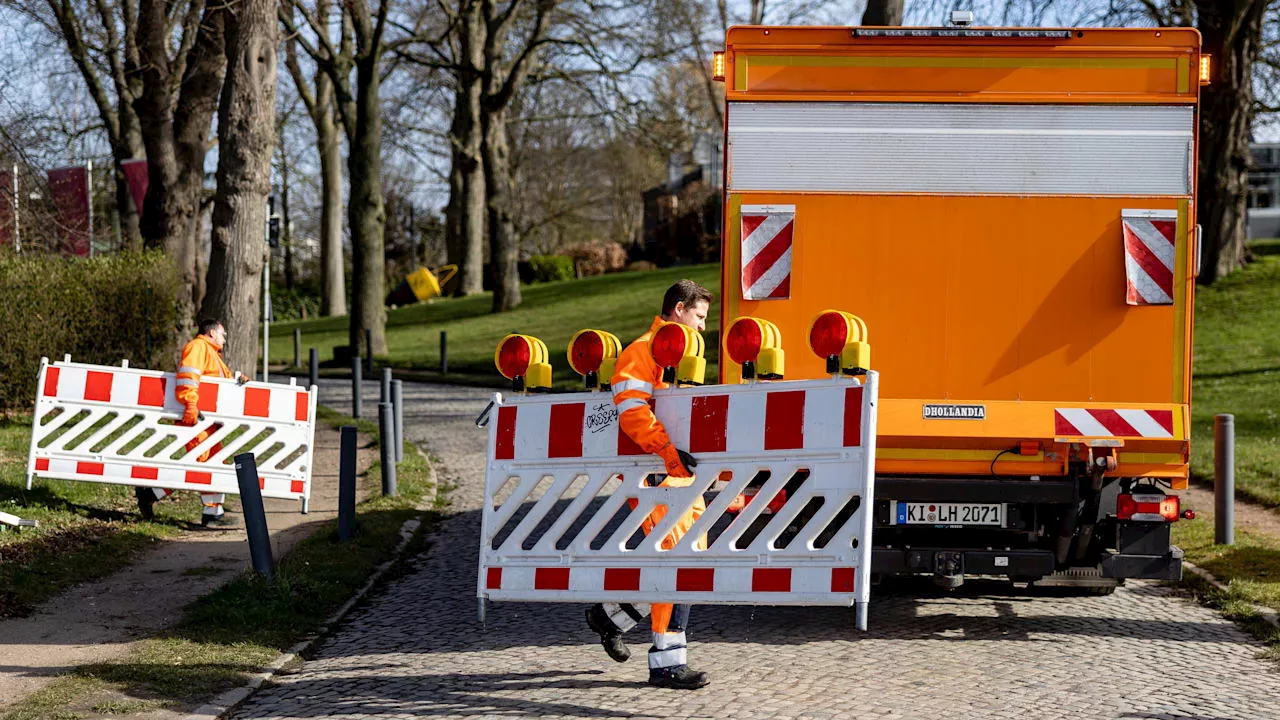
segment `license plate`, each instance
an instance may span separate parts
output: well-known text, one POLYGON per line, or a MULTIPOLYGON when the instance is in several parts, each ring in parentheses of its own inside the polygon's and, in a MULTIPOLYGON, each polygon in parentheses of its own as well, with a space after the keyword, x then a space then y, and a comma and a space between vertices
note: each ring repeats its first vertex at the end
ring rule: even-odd
POLYGON ((896 524, 916 524, 960 526, 970 525, 1004 526, 1006 504, 954 503, 896 502, 896 524))

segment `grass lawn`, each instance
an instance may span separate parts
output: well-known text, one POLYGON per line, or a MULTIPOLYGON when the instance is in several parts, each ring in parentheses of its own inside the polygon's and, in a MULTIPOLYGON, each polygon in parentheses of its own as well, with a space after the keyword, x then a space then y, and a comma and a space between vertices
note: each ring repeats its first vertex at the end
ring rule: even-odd
MULTIPOLYGON (((118 660, 75 668, 3 715, 0 720, 67 720, 101 714, 126 714, 158 708, 189 710, 246 681, 249 676, 299 640, 310 635, 367 581, 374 569, 391 557, 404 521, 420 516, 428 526, 437 515, 419 508, 430 503, 430 467, 418 453, 410 451, 397 466, 399 497, 374 496, 357 506, 358 535, 346 545, 336 543, 336 519, 299 544, 284 559, 278 559, 276 578, 271 582, 248 572, 188 606, 179 625, 159 636, 138 642, 129 654, 118 660)), ((356 423, 321 407, 319 418, 333 426, 356 423)), ((377 462, 360 481, 370 487, 380 487, 381 470, 377 462)), ((426 526, 411 539, 411 552, 425 542, 426 526)), ((362 431, 369 432, 369 423, 360 423, 362 431)))
MULTIPOLYGON (((507 333, 518 332, 543 339, 550 351, 556 385, 563 388, 580 387, 580 379, 569 367, 565 355, 570 338, 584 327, 605 330, 617 335, 624 345, 645 331, 660 310, 662 295, 673 282, 688 277, 717 292, 719 285, 719 265, 696 265, 649 272, 620 273, 571 281, 523 286, 524 304, 510 313, 490 314, 492 298, 489 293, 457 299, 442 299, 389 311, 387 325, 388 361, 393 367, 428 371, 431 376, 439 377, 439 332, 448 332, 449 375, 446 380, 500 384, 504 383, 492 360, 498 343, 507 333)), ((318 348, 322 363, 333 358, 333 346, 348 344, 347 317, 272 324, 271 357, 273 362, 293 363, 293 329, 302 328, 303 363, 309 346, 318 348)), ((707 379, 716 378, 718 349, 715 340, 719 326, 718 311, 714 304, 707 323, 707 379)))
POLYGON ((1238 496, 1272 507, 1280 506, 1280 254, 1261 255, 1258 261, 1206 288, 1198 288, 1196 302, 1193 413, 1192 474, 1211 483, 1213 475, 1213 418, 1218 412, 1235 414, 1236 442, 1236 485, 1238 496))
POLYGON ((132 487, 56 480, 37 480, 31 490, 25 490, 25 474, 31 423, 29 415, 0 419, 0 511, 38 521, 39 527, 0 531, 0 617, 26 616, 34 606, 75 584, 104 576, 130 562, 133 556, 161 539, 172 535, 198 520, 201 506, 195 493, 181 493, 170 501, 156 506, 155 521, 143 521, 138 513, 132 487))

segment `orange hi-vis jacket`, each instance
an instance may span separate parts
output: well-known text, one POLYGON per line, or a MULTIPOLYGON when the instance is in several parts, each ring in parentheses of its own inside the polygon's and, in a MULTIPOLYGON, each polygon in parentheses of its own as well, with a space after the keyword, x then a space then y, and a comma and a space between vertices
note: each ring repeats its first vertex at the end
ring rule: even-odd
MULTIPOLYGON (((656 316, 649 330, 629 345, 619 356, 611 382, 614 402, 619 414, 620 429, 645 452, 656 454, 670 451, 671 441, 664 426, 656 417, 650 404, 654 390, 668 387, 662 380, 662 369, 651 356, 649 344, 654 334, 664 321, 656 316)), ((661 542, 662 549, 670 550, 682 538, 706 509, 700 498, 661 542)), ((658 506, 641 525, 646 536, 666 515, 666 506, 658 506)), ((693 476, 680 477, 669 475, 660 485, 668 487, 686 487, 693 483, 693 476)), ((705 537, 698 540, 698 547, 704 550, 706 541, 705 537)))
POLYGON ((184 346, 179 364, 175 389, 176 398, 184 405, 199 402, 199 386, 201 378, 205 375, 221 378, 232 378, 232 373, 221 357, 221 351, 205 335, 199 335, 184 346))

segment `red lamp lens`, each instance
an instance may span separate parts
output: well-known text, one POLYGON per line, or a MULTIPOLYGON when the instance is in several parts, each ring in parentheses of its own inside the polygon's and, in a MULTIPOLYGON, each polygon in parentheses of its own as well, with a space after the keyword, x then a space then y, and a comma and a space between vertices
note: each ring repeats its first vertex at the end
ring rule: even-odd
POLYGON ((581 374, 598 371, 602 363, 604 355, 604 346, 600 335, 595 332, 587 332, 578 336, 571 349, 572 367, 581 374))
POLYGON ((736 322, 732 325, 726 337, 726 349, 729 356, 735 363, 742 364, 748 362, 754 362, 760 353, 762 345, 762 333, 759 323, 748 319, 744 319, 736 322))
POLYGON ((528 341, 520 337, 513 337, 505 341, 500 349, 498 361, 499 368, 504 377, 511 378, 525 375, 531 362, 531 349, 528 341))
POLYGON ((810 337, 810 345, 814 352, 821 357, 827 357, 840 354, 843 350, 848 338, 848 325, 846 319, 838 313, 831 312, 820 315, 811 328, 810 337))
POLYGON ((676 324, 669 324, 661 327, 651 341, 651 354, 655 361, 662 367, 677 367, 684 356, 688 339, 683 328, 676 324))

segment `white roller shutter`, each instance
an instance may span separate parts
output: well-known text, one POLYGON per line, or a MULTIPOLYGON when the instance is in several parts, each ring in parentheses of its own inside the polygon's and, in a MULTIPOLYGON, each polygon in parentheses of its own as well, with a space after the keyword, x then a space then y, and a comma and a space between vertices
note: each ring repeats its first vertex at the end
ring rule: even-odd
POLYGON ((730 191, 795 191, 941 193, 1126 195, 1190 195, 1194 114, 1191 107, 800 102, 734 102, 729 105, 730 191))

